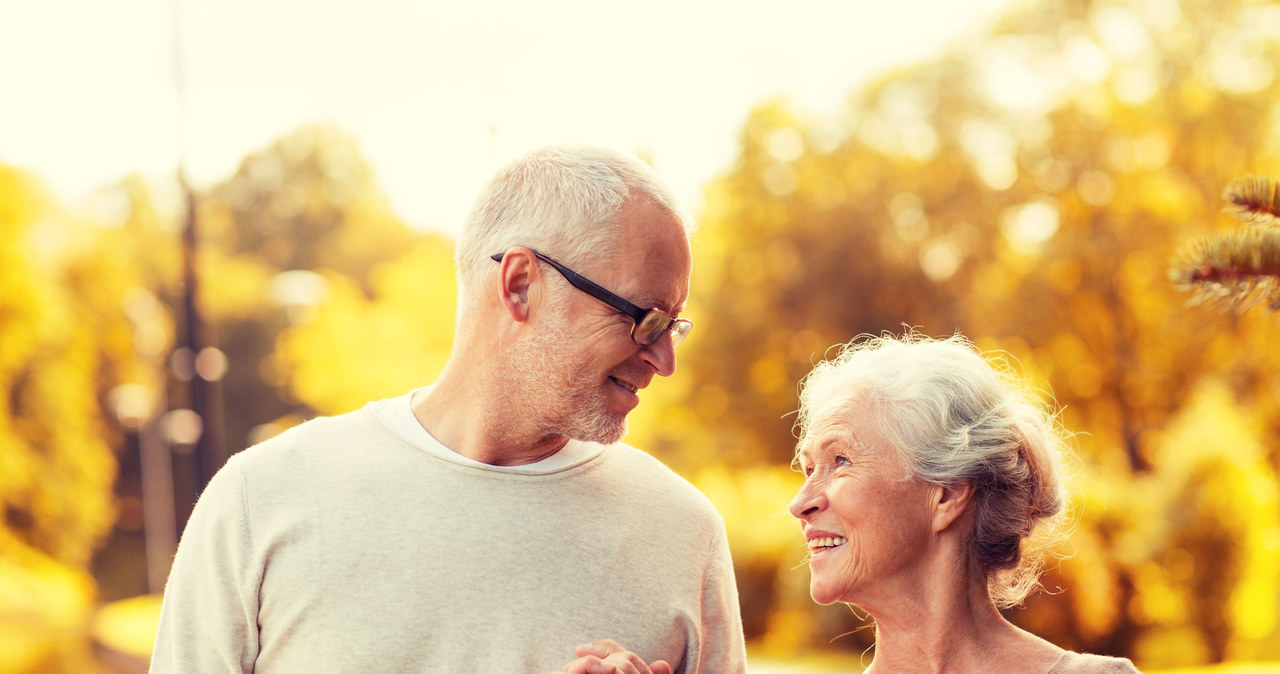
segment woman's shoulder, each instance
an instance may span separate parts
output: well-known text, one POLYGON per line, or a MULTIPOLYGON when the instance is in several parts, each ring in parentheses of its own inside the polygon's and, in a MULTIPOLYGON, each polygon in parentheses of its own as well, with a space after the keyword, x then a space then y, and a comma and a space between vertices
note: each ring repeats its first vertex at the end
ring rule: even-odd
POLYGON ((1066 650, 1047 674, 1131 674, 1139 671, 1130 660, 1124 658, 1078 653, 1066 650))

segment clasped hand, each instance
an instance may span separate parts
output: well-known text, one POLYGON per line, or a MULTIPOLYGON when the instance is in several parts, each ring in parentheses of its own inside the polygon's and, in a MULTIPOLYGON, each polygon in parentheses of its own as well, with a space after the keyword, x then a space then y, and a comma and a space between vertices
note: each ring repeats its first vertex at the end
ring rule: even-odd
POLYGON ((672 668, 667 662, 659 660, 647 665, 637 654, 627 650, 613 640, 606 639, 575 647, 575 654, 579 657, 562 668, 562 673, 577 674, 672 674, 672 668))

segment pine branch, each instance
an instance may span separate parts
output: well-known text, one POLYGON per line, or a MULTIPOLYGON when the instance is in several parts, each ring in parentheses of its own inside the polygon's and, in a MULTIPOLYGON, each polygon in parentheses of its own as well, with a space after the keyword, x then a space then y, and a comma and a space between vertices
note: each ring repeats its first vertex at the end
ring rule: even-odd
POLYGON ((1263 176, 1249 176, 1235 179, 1223 192, 1223 199, 1230 204, 1226 209, 1244 224, 1263 228, 1280 227, 1280 183, 1263 176))
POLYGON ((1170 267, 1170 277, 1180 290, 1192 292, 1191 304, 1210 302, 1243 311, 1264 302, 1270 310, 1280 311, 1280 229, 1252 230, 1224 232, 1198 240, 1175 258, 1170 267))

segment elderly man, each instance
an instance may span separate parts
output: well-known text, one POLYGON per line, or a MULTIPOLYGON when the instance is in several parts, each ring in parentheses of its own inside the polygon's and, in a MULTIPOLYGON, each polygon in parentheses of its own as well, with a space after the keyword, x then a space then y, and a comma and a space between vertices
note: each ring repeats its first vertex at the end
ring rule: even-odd
POLYGON ((649 455, 619 443, 642 388, 676 371, 675 349, 693 325, 679 315, 687 298, 691 261, 686 218, 653 172, 636 159, 592 148, 560 147, 531 153, 500 172, 480 198, 458 241, 459 317, 451 359, 435 384, 345 415, 315 419, 233 457, 205 489, 186 528, 166 590, 152 672, 544 672, 564 667, 595 671, 664 671, 713 673, 742 672, 745 661, 736 589, 722 519, 699 492, 649 455))

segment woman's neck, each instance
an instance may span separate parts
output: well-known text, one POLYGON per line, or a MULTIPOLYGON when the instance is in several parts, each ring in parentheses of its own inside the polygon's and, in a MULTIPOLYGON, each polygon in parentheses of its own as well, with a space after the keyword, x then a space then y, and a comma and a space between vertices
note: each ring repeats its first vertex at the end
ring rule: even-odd
POLYGON ((1002 616, 988 595, 985 580, 971 575, 969 583, 956 583, 956 577, 934 579, 942 582, 922 584, 918 587, 953 587, 953 591, 914 593, 915 601, 897 601, 871 611, 876 623, 876 642, 875 657, 868 672, 960 672, 987 671, 993 663, 1000 663, 1005 674, 1048 671, 1063 650, 1015 626, 1002 616))

